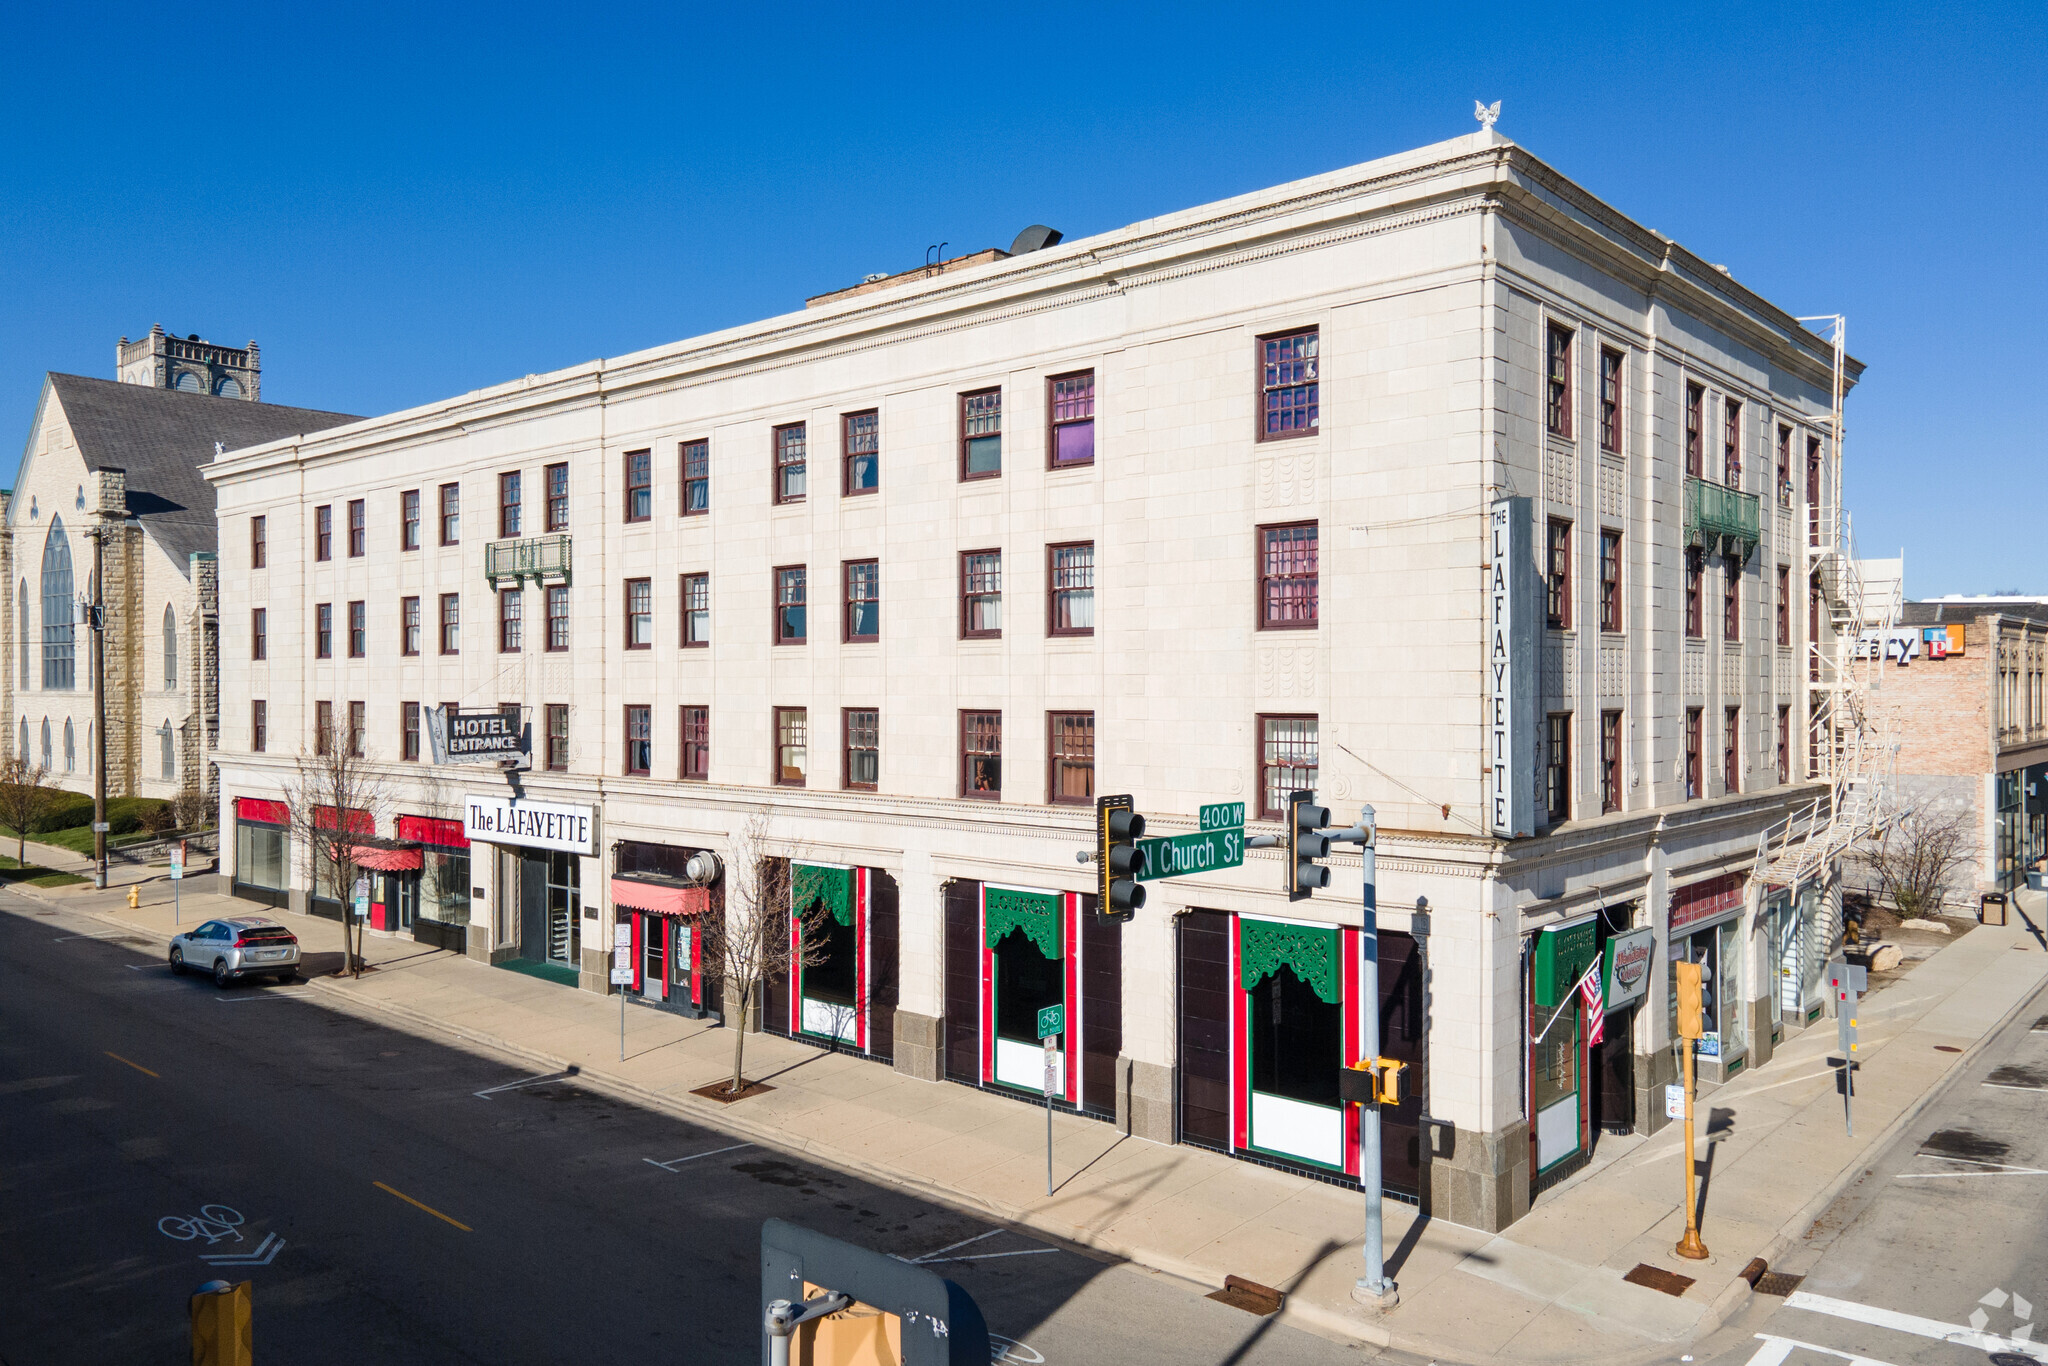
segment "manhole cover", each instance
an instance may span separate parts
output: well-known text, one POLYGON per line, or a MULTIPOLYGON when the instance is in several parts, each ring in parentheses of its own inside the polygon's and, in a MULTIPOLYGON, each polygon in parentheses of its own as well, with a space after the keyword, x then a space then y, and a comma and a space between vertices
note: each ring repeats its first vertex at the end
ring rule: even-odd
POLYGON ((1799 1287, 1803 1280, 1803 1275, 1772 1272, 1761 1276, 1754 1287, 1757 1293, 1783 1297, 1791 1294, 1799 1287))
POLYGON ((1695 1283, 1694 1279, 1648 1264, 1639 1264, 1623 1277, 1625 1281, 1651 1288, 1673 1296, 1682 1296, 1695 1283))

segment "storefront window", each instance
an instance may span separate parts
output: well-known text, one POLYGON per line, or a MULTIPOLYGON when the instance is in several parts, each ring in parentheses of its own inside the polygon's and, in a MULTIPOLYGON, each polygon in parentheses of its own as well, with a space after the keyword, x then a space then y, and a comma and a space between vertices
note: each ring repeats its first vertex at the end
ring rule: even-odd
POLYGON ((1250 1085, 1257 1092, 1315 1105, 1339 1106, 1338 1075, 1341 1065, 1342 1010, 1337 1002, 1323 1000, 1312 985, 1297 976, 1291 966, 1283 965, 1253 986, 1248 1004, 1248 1043, 1251 1059, 1250 1085))
POLYGON ((858 956, 855 928, 850 915, 844 925, 835 916, 829 913, 820 917, 815 932, 808 925, 805 931, 806 939, 814 939, 822 961, 802 968, 802 991, 806 998, 849 1008, 856 1007, 856 967, 858 956))
POLYGON ((1011 930, 994 946, 996 1026, 998 1038, 1038 1047, 1037 1018, 1041 1008, 1064 1003, 1063 965, 1060 959, 1046 956, 1022 926, 1011 930))
POLYGON ((266 890, 285 891, 288 887, 287 832, 284 827, 248 821, 237 821, 235 882, 266 890))
POLYGON ((423 850, 421 881, 420 913, 424 918, 445 923, 467 925, 470 919, 471 879, 470 855, 468 851, 429 847, 423 850))

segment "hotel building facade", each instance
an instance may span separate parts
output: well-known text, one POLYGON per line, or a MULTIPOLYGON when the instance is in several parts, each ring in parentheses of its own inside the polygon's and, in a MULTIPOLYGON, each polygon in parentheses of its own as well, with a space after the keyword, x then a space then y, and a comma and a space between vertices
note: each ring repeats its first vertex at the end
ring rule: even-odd
POLYGON ((1826 475, 1831 349, 1726 273, 1626 218, 1492 130, 1072 242, 1030 229, 1013 245, 821 297, 797 313, 223 456, 207 467, 220 512, 223 877, 252 898, 316 902, 282 802, 317 734, 359 748, 392 795, 378 813, 373 923, 603 993, 617 926, 627 927, 637 999, 716 1022, 729 994, 702 962, 700 923, 722 900, 686 872, 700 850, 726 857, 754 812, 814 918, 820 961, 767 986, 764 1026, 938 1083, 1037 1093, 1036 1007, 1066 1006, 1061 1104, 1152 1140, 1195 1143, 1352 1185, 1357 1123, 1336 1098, 1368 1008, 1381 1010, 1386 1052, 1411 1062, 1409 1098, 1389 1118, 1387 1184, 1453 1221, 1499 1229, 1585 1160, 1600 1131, 1662 1126, 1658 1086, 1671 1077, 1670 959, 1712 966, 1709 1079, 1758 1064, 1809 1012, 1814 895, 1771 901, 1750 884, 1759 833, 1808 802, 1804 651, 1827 623, 1808 598, 1803 511, 1826 475), (1148 882, 1149 904, 1121 929, 1094 918, 1092 796, 1129 792, 1157 835, 1193 829, 1201 804, 1242 801, 1258 834, 1294 789, 1313 789, 1344 825, 1369 803, 1379 819, 1380 1002, 1360 999, 1360 863, 1339 852, 1330 889, 1291 903, 1271 850, 1229 871, 1148 882), (432 764, 431 707, 520 708, 532 745, 528 771, 432 764), (1592 1047, 1578 977, 1607 962, 1605 1040, 1592 1047))

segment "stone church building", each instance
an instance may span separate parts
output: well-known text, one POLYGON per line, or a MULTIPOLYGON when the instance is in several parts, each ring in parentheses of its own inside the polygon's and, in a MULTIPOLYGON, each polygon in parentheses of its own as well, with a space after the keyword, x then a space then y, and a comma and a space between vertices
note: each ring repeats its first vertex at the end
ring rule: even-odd
POLYGON ((169 798, 186 788, 208 789, 218 723, 216 532, 214 491, 200 471, 219 452, 352 422, 348 415, 260 403, 258 348, 223 346, 154 329, 138 343, 122 338, 117 349, 118 381, 47 373, 12 490, 0 491, 0 617, 9 655, 0 671, 0 747, 46 766, 54 786, 91 792, 95 751, 91 612, 96 553, 103 573, 108 793, 169 798))

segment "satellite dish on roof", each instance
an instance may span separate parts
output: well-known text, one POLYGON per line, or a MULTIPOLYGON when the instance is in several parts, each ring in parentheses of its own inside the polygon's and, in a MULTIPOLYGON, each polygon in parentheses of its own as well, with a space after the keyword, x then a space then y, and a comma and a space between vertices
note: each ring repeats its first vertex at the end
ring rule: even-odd
POLYGON ((1008 253, 1014 256, 1032 252, 1058 244, 1064 236, 1060 231, 1041 224, 1035 224, 1023 229, 1015 238, 1008 253))

